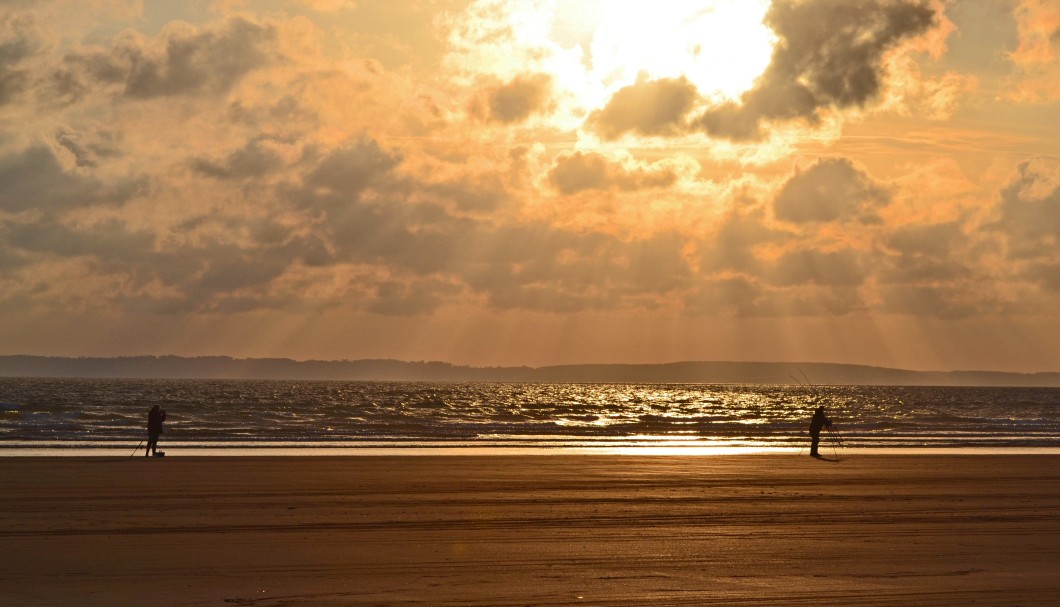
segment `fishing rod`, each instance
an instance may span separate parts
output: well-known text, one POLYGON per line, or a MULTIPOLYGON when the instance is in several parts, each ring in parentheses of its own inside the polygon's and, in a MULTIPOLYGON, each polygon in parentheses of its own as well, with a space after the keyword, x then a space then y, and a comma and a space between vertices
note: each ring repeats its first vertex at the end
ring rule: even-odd
POLYGON ((132 457, 136 454, 139 449, 143 444, 144 440, 141 440, 139 444, 130 455, 130 457, 132 457))
MULTIPOLYGON (((806 380, 806 384, 793 374, 788 375, 801 387, 805 388, 807 387, 811 389, 812 393, 812 403, 816 406, 819 402, 820 398, 815 387, 808 380, 800 367, 799 372, 803 375, 806 380)), ((806 448, 805 443, 800 449, 798 455, 802 456, 806 448)))
POLYGON ((816 387, 808 378, 800 367, 799 371, 803 376, 806 382, 800 381, 793 373, 788 375, 801 387, 808 387, 811 391, 813 395, 815 404, 820 398, 820 394, 816 387))
MULTIPOLYGON (((790 376, 800 387, 804 387, 802 383, 794 374, 789 374, 789 378, 790 376)), ((798 453, 798 455, 800 458, 803 454, 806 448, 805 444, 803 444, 798 453)))
POLYGON ((819 393, 815 385, 810 381, 808 377, 800 367, 799 372, 803 377, 806 381, 807 384, 811 389, 814 393, 815 397, 819 398, 819 393))

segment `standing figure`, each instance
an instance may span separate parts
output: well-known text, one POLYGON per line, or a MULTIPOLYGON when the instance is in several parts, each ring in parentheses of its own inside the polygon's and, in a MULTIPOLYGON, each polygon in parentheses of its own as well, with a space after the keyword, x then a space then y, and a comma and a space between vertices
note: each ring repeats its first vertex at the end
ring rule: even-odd
POLYGON ((145 456, 153 456, 157 451, 157 442, 160 436, 163 432, 163 423, 166 418, 166 412, 160 409, 159 405, 154 405, 148 415, 148 422, 147 426, 148 432, 148 438, 147 447, 145 451, 145 456))
POLYGON ((811 437, 811 444, 810 457, 819 457, 818 448, 822 427, 832 428, 832 423, 830 419, 826 417, 823 406, 819 406, 816 410, 812 417, 809 428, 809 432, 811 437))

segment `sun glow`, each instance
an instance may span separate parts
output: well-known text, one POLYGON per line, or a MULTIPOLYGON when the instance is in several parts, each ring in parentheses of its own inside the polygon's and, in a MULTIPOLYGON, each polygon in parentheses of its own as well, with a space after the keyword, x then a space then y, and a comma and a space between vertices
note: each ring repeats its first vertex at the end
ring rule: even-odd
POLYGON ((554 30, 560 44, 574 43, 581 46, 586 76, 606 95, 643 77, 650 79, 685 77, 696 86, 700 94, 713 100, 735 99, 749 89, 768 64, 776 37, 762 22, 769 3, 757 0, 719 0, 694 2, 687 0, 656 0, 652 2, 614 2, 610 0, 558 0, 554 30))

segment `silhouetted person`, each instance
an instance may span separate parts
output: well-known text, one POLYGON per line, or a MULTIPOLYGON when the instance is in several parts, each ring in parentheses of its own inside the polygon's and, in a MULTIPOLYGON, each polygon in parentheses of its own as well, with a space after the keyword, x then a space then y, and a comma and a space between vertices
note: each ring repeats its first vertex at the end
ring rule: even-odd
POLYGON ((823 427, 832 428, 832 421, 826 417, 823 406, 819 406, 813 415, 810 424, 809 431, 811 438, 811 443, 810 456, 815 457, 819 457, 818 448, 820 437, 820 433, 823 427))
POLYGON ((157 442, 160 436, 163 432, 163 423, 166 417, 165 411, 160 409, 159 405, 154 405, 148 415, 148 422, 147 426, 148 432, 148 441, 145 456, 153 456, 157 451, 157 442))

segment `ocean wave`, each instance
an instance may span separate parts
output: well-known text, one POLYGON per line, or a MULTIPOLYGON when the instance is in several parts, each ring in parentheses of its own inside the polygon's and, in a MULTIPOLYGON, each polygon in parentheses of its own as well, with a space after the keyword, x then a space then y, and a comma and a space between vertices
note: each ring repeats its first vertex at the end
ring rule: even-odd
POLYGON ((0 441, 114 441, 143 436, 147 410, 156 403, 168 411, 164 441, 352 441, 395 440, 526 441, 539 436, 556 436, 565 441, 626 439, 641 436, 786 446, 805 442, 809 417, 818 404, 824 405, 849 446, 1031 446, 1060 446, 1060 389, 1036 388, 839 387, 779 385, 473 384, 371 382, 16 379, 0 379, 0 399, 12 407, 0 408, 0 441))

